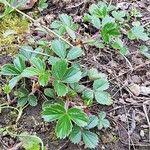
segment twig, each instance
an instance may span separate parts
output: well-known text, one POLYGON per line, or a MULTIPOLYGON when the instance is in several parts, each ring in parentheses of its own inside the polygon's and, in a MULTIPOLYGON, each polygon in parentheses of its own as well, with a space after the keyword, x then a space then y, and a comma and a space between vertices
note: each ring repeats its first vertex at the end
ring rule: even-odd
POLYGON ((144 102, 143 106, 143 110, 145 114, 146 118, 149 128, 149 144, 150 142, 150 122, 147 111, 146 104, 144 102))

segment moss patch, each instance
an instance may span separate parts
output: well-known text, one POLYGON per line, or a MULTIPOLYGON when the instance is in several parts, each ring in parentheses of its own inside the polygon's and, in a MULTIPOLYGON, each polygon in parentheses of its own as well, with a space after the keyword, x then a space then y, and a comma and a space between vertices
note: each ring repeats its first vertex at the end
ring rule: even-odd
POLYGON ((20 45, 23 44, 22 36, 29 31, 29 23, 27 19, 23 18, 18 15, 14 13, 12 13, 6 16, 1 19, 0 20, 0 55, 5 55, 5 54, 9 55, 13 55, 17 52, 17 48, 16 45, 20 45))

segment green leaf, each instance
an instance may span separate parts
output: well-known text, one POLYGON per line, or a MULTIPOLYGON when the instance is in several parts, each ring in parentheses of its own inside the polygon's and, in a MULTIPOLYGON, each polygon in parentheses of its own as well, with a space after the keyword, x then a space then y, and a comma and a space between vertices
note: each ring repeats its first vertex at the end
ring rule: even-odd
POLYGON ((61 139, 63 139, 67 137, 70 133, 72 130, 72 123, 69 116, 66 114, 60 118, 57 123, 55 131, 58 138, 59 137, 61 139))
POLYGON ((63 78, 63 82, 68 83, 74 83, 79 82, 79 80, 83 77, 81 75, 83 74, 81 72, 78 68, 72 67, 68 69, 63 78))
POLYGON ((4 75, 19 75, 20 73, 20 72, 17 68, 16 69, 14 65, 10 64, 6 64, 2 67, 1 72, 1 74, 4 75))
POLYGON ((21 72, 25 69, 25 61, 20 57, 16 57, 14 60, 14 65, 17 69, 18 70, 21 72))
POLYGON ((100 29, 101 25, 100 19, 98 18, 94 15, 91 17, 91 21, 94 27, 97 27, 95 28, 100 29))
POLYGON ((106 115, 106 113, 104 112, 100 112, 99 115, 98 128, 100 131, 104 126, 105 129, 109 127, 110 127, 110 123, 108 119, 105 119, 106 115))
POLYGON ((23 107, 27 104, 28 100, 28 97, 22 97, 18 99, 17 102, 17 106, 19 107, 23 107))
POLYGON ((114 11, 113 10, 112 15, 116 20, 123 22, 124 20, 125 15, 126 17, 126 12, 124 11, 114 11))
POLYGON ((109 83, 107 79, 98 79, 94 81, 93 85, 93 89, 97 91, 103 91, 108 89, 109 87, 109 83))
POLYGON ((9 82, 9 86, 12 90, 13 89, 22 77, 23 76, 19 75, 17 76, 12 78, 9 82))
POLYGON ((58 81, 54 81, 53 85, 56 92, 58 96, 65 96, 68 92, 68 87, 64 84, 58 81))
POLYGON ((83 92, 86 87, 83 85, 81 85, 77 83, 73 83, 69 85, 71 86, 70 87, 76 92, 79 93, 83 92))
POLYGON ((150 52, 147 46, 142 45, 140 48, 140 53, 142 54, 149 59, 150 59, 150 52))
POLYGON ((45 120, 43 121, 51 122, 61 118, 64 114, 66 112, 63 106, 59 104, 52 104, 52 105, 48 107, 44 107, 44 109, 42 113, 42 118, 45 120))
POLYGON ((11 91, 11 89, 9 85, 5 84, 3 88, 2 88, 5 94, 9 94, 11 91))
POLYGON ((55 96, 55 92, 54 89, 50 88, 46 88, 44 91, 44 94, 49 97, 52 98, 56 97, 55 96))
POLYGON ((73 122, 79 126, 83 127, 87 125, 88 119, 87 115, 81 110, 77 108, 71 108, 68 110, 68 114, 73 122))
POLYGON ((85 144, 85 145, 87 148, 91 148, 91 149, 96 147, 98 144, 98 136, 96 134, 89 131, 84 130, 82 134, 83 136, 83 140, 85 144))
POLYGON ((118 37, 112 45, 113 48, 115 49, 119 49, 121 54, 124 55, 126 55, 128 52, 128 48, 124 46, 123 42, 122 42, 118 37))
POLYGON ((109 16, 108 14, 107 16, 105 16, 102 20, 102 26, 103 28, 106 24, 110 23, 114 23, 113 24, 115 23, 115 19, 114 18, 109 16))
POLYGON ((80 127, 76 126, 74 127, 73 128, 73 129, 71 133, 70 134, 69 138, 72 143, 77 144, 81 141, 81 131, 80 127))
POLYGON ((31 106, 36 106, 37 104, 37 100, 36 96, 32 95, 29 95, 28 97, 28 101, 31 106))
POLYGON ((106 74, 99 72, 98 71, 96 68, 90 68, 92 69, 88 70, 88 76, 90 80, 95 80, 101 78, 107 78, 106 74))
POLYGON ((39 79, 39 84, 42 86, 46 86, 48 83, 49 77, 49 73, 46 71, 39 74, 39 76, 38 81, 39 79))
POLYGON ((102 91, 99 91, 95 92, 95 98, 98 103, 104 105, 111 105, 113 102, 109 93, 107 92, 102 91))
POLYGON ((31 59, 32 55, 33 48, 30 46, 22 46, 20 49, 20 54, 24 56, 26 60, 27 58, 27 60, 31 59), (32 52, 29 52, 30 51, 32 52))
POLYGON ((128 32, 128 38, 133 39, 138 38, 136 39, 140 39, 144 41, 150 40, 149 39, 148 35, 144 32, 144 27, 139 24, 136 22, 134 27, 128 32))
POLYGON ((60 58, 58 57, 50 56, 48 60, 48 62, 50 65, 54 65, 56 62, 60 60, 60 58))
POLYGON ((23 77, 30 77, 35 76, 39 74, 39 72, 36 68, 32 67, 29 67, 25 69, 24 70, 21 74, 23 77))
POLYGON ((76 39, 76 35, 74 31, 68 27, 66 25, 66 30, 70 37, 74 40, 76 39))
POLYGON ((66 48, 64 42, 63 42, 60 40, 56 40, 52 41, 51 45, 52 49, 55 53, 55 54, 59 56, 59 57, 64 59, 66 56, 66 48))
POLYGON ((59 80, 61 80, 64 76, 67 70, 68 64, 65 60, 61 60, 57 61, 53 66, 52 64, 52 73, 53 77, 54 77, 59 80))
POLYGON ((41 139, 35 135, 31 135, 25 132, 21 133, 19 136, 19 140, 21 141, 22 145, 22 147, 26 150, 37 150, 44 149, 43 143, 41 139), (41 142, 42 148, 40 145, 41 142))
POLYGON ((94 115, 91 115, 89 118, 89 120, 87 126, 86 125, 85 129, 91 129, 95 127, 96 125, 97 127, 98 121, 98 117, 94 115))
POLYGON ((84 99, 84 103, 87 105, 91 105, 93 101, 94 95, 93 91, 91 90, 85 90, 84 92, 83 90, 82 97, 84 99))
POLYGON ((46 65, 44 61, 39 58, 34 57, 34 58, 31 59, 31 62, 36 68, 37 69, 40 71, 45 71, 46 67, 46 65))
POLYGON ((83 52, 83 50, 81 48, 77 47, 73 47, 69 52, 67 55, 67 59, 69 60, 73 60, 81 56, 82 56, 83 52))
POLYGON ((56 29, 61 27, 62 26, 62 22, 57 20, 56 20, 52 22, 50 26, 52 27, 50 28, 56 29))
POLYGON ((101 34, 104 41, 104 42, 108 43, 109 42, 111 37, 115 37, 120 35, 120 32, 118 27, 117 24, 113 23, 107 23, 107 25, 106 23, 102 29, 101 34))

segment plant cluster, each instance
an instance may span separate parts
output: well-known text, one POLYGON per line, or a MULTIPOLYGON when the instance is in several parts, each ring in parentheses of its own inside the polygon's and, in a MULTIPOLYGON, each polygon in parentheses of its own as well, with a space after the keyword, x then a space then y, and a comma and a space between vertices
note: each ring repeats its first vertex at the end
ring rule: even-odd
MULTIPOLYGON (((44 87, 44 94, 49 98, 53 99, 53 104, 48 101, 44 102, 43 107, 42 116, 46 122, 58 121, 57 122, 55 130, 57 136, 61 139, 68 137, 75 143, 79 143, 79 138, 77 142, 73 136, 82 136, 86 147, 93 148, 98 144, 98 137, 96 134, 89 131, 92 128, 96 126, 100 129, 104 127, 106 128, 109 127, 109 122, 106 118, 106 114, 100 113, 98 119, 96 116, 87 114, 84 109, 92 105, 95 99, 99 104, 106 105, 112 105, 112 100, 110 94, 106 91, 109 87, 109 83, 105 74, 99 72, 93 68, 89 70, 82 68, 79 64, 75 64, 72 60, 74 60, 79 57, 83 54, 83 50, 79 47, 75 47, 71 48, 65 43, 59 39, 51 41, 51 49, 54 53, 54 56, 46 57, 33 53, 38 50, 37 49, 32 52, 25 51, 23 50, 31 47, 27 46, 22 47, 18 56, 14 59, 13 64, 5 64, 1 70, 1 74, 4 75, 13 76, 9 83, 4 89, 7 94, 16 86, 18 82, 25 81, 26 84, 30 80, 36 82, 40 86, 44 87), (91 89, 82 84, 81 79, 84 80, 88 77, 92 84, 93 82, 93 88, 91 89), (89 144, 88 139, 94 141, 89 144), (76 129, 78 131, 76 135, 75 134, 76 129), (74 100, 78 97, 78 101, 74 100)), ((23 108, 27 105, 36 106, 37 104, 37 99, 34 94, 38 89, 29 92, 26 88, 19 88, 15 94, 18 98, 17 102, 19 107, 23 108)))
MULTIPOLYGON (((128 53, 128 49, 126 45, 125 45, 123 41, 123 37, 125 36, 130 40, 140 40, 145 41, 149 40, 148 34, 146 33, 144 28, 140 23, 139 21, 132 21, 132 17, 136 18, 141 17, 140 13, 136 10, 138 9, 132 9, 131 14, 124 10, 120 10, 116 7, 112 5, 108 5, 108 4, 103 2, 99 2, 96 6, 96 4, 92 4, 89 8, 89 13, 84 14, 83 20, 86 24, 88 22, 90 23, 98 30, 99 34, 98 34, 91 40, 89 40, 89 44, 93 46, 95 46, 99 48, 104 48, 105 46, 109 46, 114 49, 119 50, 119 51, 122 55, 126 55, 128 53), (131 22, 132 26, 133 27, 130 27, 129 22, 131 22)), ((133 19, 136 20, 138 19, 133 19)))
MULTIPOLYGON (((77 33, 78 25, 74 23, 72 18, 66 14, 60 14, 58 20, 55 20, 50 26, 52 32, 59 38, 56 38, 50 42, 50 48, 46 41, 39 41, 39 47, 33 48, 28 45, 21 47, 12 64, 6 64, 2 66, 0 74, 5 76, 9 76, 10 82, 2 88, 7 95, 15 89, 14 93, 17 98, 17 109, 22 110, 29 105, 35 107, 38 103, 37 93, 40 92, 45 95, 46 99, 42 106, 42 118, 47 122, 56 122, 55 132, 57 137, 61 139, 68 137, 72 143, 79 144, 82 140, 86 148, 95 148, 98 144, 99 140, 98 133, 94 132, 93 128, 100 130, 110 127, 110 123, 106 116, 106 112, 96 112, 93 114, 89 111, 93 104, 108 105, 112 105, 113 101, 110 94, 107 91, 109 87, 109 83, 106 75, 94 68, 86 69, 74 61, 83 55, 84 55, 84 50, 79 46, 74 46, 68 43, 62 36, 67 35, 74 41, 77 39, 77 33), (23 85, 21 88, 17 85, 23 85), (85 81, 89 81, 87 85, 85 81)), ((89 13, 85 14, 83 18, 84 22, 92 23, 98 33, 94 39, 88 41, 88 44, 99 48, 103 48, 106 46, 110 46, 115 49, 119 50, 122 55, 127 55, 128 49, 124 44, 122 40, 124 34, 126 34, 129 39, 134 40, 136 39, 145 41, 149 39, 149 38, 144 29, 138 22, 134 22, 132 28, 129 28, 126 24, 126 18, 128 18, 127 12, 119 10, 112 6, 105 3, 99 3, 90 6, 89 13), (122 34, 123 31, 122 27, 127 27, 129 31, 122 34)), ((149 55, 147 47, 142 47, 140 52, 149 58, 149 55)), ((47 6, 45 0, 39 2, 43 9, 47 6)), ((139 13, 135 12, 132 15, 137 17, 139 13)))

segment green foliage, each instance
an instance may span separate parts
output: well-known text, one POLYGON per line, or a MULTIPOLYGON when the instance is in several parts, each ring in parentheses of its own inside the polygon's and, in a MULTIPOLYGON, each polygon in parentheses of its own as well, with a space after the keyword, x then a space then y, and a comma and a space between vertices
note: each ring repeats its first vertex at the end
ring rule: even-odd
POLYGON ((128 38, 132 40, 139 39, 143 41, 147 41, 149 39, 148 35, 144 32, 144 27, 139 24, 141 23, 137 22, 136 22, 132 25, 134 25, 128 33, 128 38))
POLYGON ((101 32, 102 37, 105 43, 106 42, 107 43, 111 41, 109 40, 113 37, 119 36, 120 34, 120 32, 118 28, 117 24, 113 23, 108 23, 104 25, 101 32))
POLYGON ((31 106, 36 106, 37 104, 37 99, 32 93, 30 94, 28 90, 24 88, 20 88, 19 90, 15 92, 15 93, 18 98, 17 103, 18 107, 23 107, 27 104, 29 104, 31 106))
POLYGON ((47 0, 39 0, 38 5, 39 12, 40 11, 42 11, 48 7, 48 5, 47 0))
POLYGON ((19 138, 19 139, 22 143, 22 147, 26 150, 44 150, 44 148, 43 143, 41 139, 35 135, 31 135, 26 132, 21 133, 19 136, 18 134, 19 138))
POLYGON ((24 70, 22 73, 22 76, 25 77, 29 77, 38 76, 38 80, 40 85, 42 86, 46 86, 48 84, 49 74, 49 73, 46 69, 46 65, 44 61, 39 58, 33 57, 35 58, 31 59, 31 62, 32 66, 30 67, 28 67, 25 69, 24 70))
POLYGON ((126 55, 128 54, 128 50, 127 45, 126 47, 121 39, 121 38, 124 34, 131 40, 139 40, 146 41, 149 39, 148 35, 145 31, 144 27, 139 24, 141 23, 137 22, 133 22, 133 27, 131 28, 127 21, 133 20, 132 19, 132 17, 141 17, 141 16, 140 12, 136 9, 134 7, 131 11, 131 14, 123 10, 118 10, 118 8, 111 5, 107 5, 107 3, 101 2, 97 4, 92 4, 89 8, 89 13, 85 13, 83 20, 85 22, 90 22, 94 27, 100 31, 100 34, 93 37, 89 40, 87 42, 88 45, 97 47, 98 48, 103 48, 108 45, 114 49, 119 50, 120 54, 122 55, 126 55), (127 19, 124 18, 127 17, 127 19))
POLYGON ((76 39, 76 36, 75 31, 77 30, 78 26, 78 25, 73 22, 72 17, 67 15, 68 14, 63 14, 59 15, 59 20, 55 20, 53 23, 52 21, 51 28, 55 29, 55 30, 58 34, 62 35, 67 32, 70 37, 74 40, 76 39))
POLYGON ((14 88, 14 87, 17 83, 22 77, 21 75, 23 71, 25 68, 25 61, 20 57, 16 57, 14 60, 13 64, 5 64, 2 68, 0 74, 8 76, 13 76, 13 77, 9 82, 9 86, 11 89, 14 88))
POLYGON ((57 93, 58 96, 65 96, 68 92, 68 87, 64 84, 67 83, 74 83, 79 82, 79 81, 81 78, 81 74, 82 74, 80 70, 79 69, 74 67, 69 67, 68 69, 68 65, 67 61, 63 60, 61 60, 57 61, 53 66, 52 64, 52 76, 54 77, 54 81, 53 84, 54 88, 57 93))
POLYGON ((73 126, 72 122, 73 122, 77 125, 83 127, 87 125, 88 118, 86 114, 80 109, 74 107, 70 108, 65 108, 64 104, 60 104, 56 103, 43 108, 42 116, 44 119, 44 120, 49 122, 53 121, 58 120, 55 130, 57 137, 60 137, 58 138, 63 139, 69 135, 72 130, 73 126))
POLYGON ((109 127, 110 127, 110 123, 108 119, 106 119, 106 113, 104 112, 100 112, 99 115, 98 128, 100 131, 102 128, 106 128, 105 129, 109 127))
POLYGON ((83 55, 84 54, 83 50, 79 47, 75 47, 71 48, 68 52, 67 49, 67 47, 65 43, 63 41, 59 40, 53 40, 51 46, 52 50, 58 57, 51 56, 49 59, 49 63, 53 65, 54 63, 62 59, 65 59, 69 61, 74 60, 83 55))
POLYGON ((76 126, 74 126, 72 131, 69 137, 69 139, 70 139, 72 143, 76 144, 80 144, 79 143, 82 139, 85 145, 85 147, 90 148, 95 148, 98 144, 99 141, 98 138, 97 134, 94 133, 88 130, 94 128, 96 125, 97 127, 98 122, 98 118, 95 116, 93 115, 89 117, 89 120, 87 126, 86 126, 83 128, 76 126))
POLYGON ((150 55, 149 48, 146 46, 142 45, 140 48, 140 50, 139 50, 141 54, 142 54, 149 59, 150 59, 150 55))

